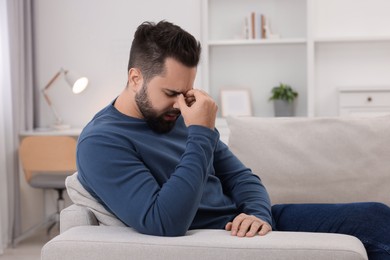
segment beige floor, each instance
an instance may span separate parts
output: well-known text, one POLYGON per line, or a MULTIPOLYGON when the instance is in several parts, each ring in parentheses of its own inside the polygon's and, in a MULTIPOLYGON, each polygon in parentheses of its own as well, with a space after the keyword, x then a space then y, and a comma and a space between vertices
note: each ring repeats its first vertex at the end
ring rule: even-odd
MULTIPOLYGON (((22 241, 14 248, 11 247, 6 249, 4 255, 0 255, 0 260, 40 260, 40 255, 41 249, 45 243, 49 240, 45 230, 40 230, 30 237, 22 241)), ((56 234, 52 232, 51 237, 55 236, 56 234)))

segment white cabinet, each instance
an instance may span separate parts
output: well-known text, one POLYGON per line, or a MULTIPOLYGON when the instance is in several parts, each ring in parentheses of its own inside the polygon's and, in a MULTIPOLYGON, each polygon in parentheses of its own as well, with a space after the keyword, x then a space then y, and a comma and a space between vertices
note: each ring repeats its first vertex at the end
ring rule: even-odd
POLYGON ((339 94, 339 112, 340 116, 380 116, 390 114, 390 87, 385 87, 381 88, 341 88, 339 94))
POLYGON ((374 86, 390 84, 390 5, 389 0, 235 0, 202 0, 202 38, 203 46, 202 69, 202 85, 219 103, 221 89, 248 88, 251 93, 254 116, 273 116, 273 106, 268 100, 272 87, 282 82, 290 85, 299 92, 296 110, 296 116, 335 116, 339 115, 338 96, 338 85, 361 85, 374 86), (269 19, 272 32, 280 35, 280 39, 259 39, 251 40, 243 39, 244 18, 252 12, 263 13, 269 19))

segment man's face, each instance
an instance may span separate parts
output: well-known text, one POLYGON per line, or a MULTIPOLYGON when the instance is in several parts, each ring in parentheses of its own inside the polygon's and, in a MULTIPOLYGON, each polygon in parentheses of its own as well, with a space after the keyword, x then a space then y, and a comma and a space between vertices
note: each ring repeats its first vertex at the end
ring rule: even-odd
POLYGON ((184 97, 188 91, 192 89, 196 73, 196 68, 189 68, 171 58, 167 58, 165 65, 165 71, 160 75, 153 77, 146 85, 145 82, 136 94, 135 100, 139 110, 143 117, 151 128, 158 133, 165 133, 170 131, 174 126, 176 121, 180 114, 180 110, 173 107, 176 102, 179 95, 183 93, 184 97))

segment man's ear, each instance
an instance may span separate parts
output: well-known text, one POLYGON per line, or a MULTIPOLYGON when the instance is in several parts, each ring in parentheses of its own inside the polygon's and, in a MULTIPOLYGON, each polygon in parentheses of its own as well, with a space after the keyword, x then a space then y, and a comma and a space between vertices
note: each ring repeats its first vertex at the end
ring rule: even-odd
POLYGON ((128 82, 130 89, 136 92, 143 86, 143 78, 142 74, 140 70, 136 68, 131 68, 128 73, 128 82))

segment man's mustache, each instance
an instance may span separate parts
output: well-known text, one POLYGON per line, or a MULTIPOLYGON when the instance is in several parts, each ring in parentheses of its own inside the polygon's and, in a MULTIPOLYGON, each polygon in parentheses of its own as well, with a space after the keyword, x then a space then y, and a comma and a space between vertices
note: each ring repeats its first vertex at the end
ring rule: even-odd
POLYGON ((179 116, 181 115, 181 111, 179 109, 175 108, 171 109, 164 113, 164 114, 172 116, 179 116))

